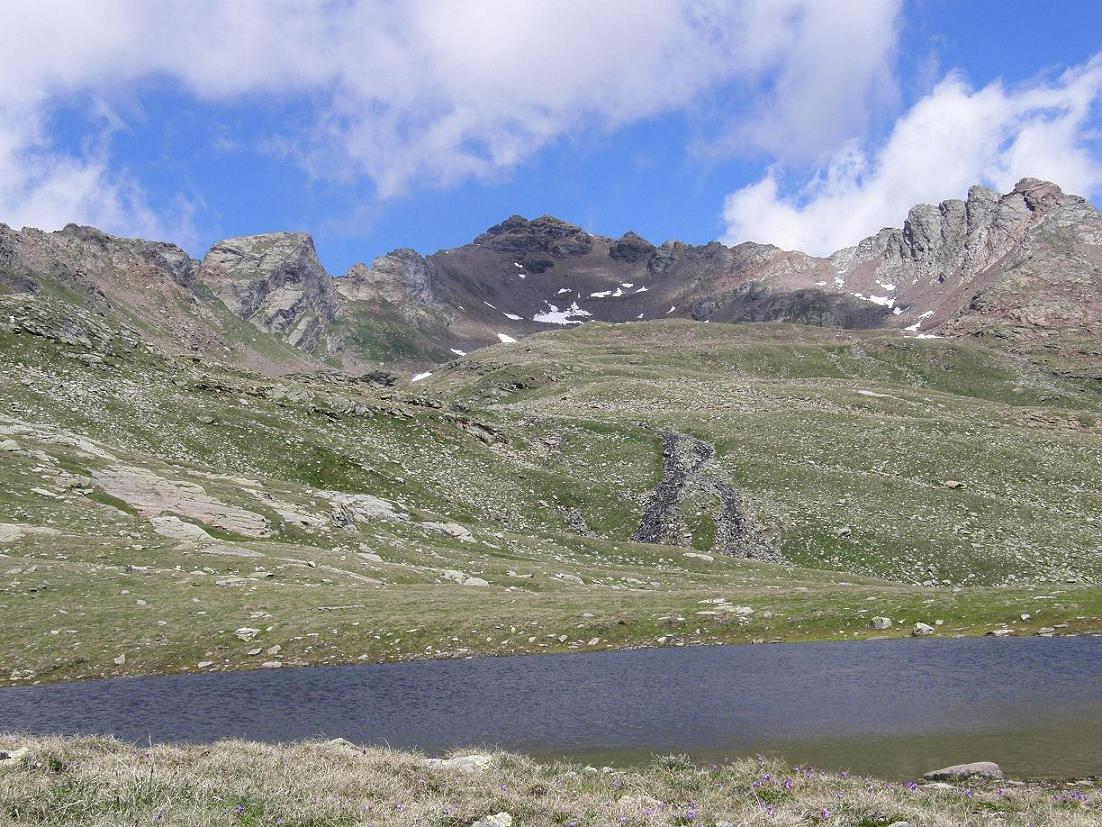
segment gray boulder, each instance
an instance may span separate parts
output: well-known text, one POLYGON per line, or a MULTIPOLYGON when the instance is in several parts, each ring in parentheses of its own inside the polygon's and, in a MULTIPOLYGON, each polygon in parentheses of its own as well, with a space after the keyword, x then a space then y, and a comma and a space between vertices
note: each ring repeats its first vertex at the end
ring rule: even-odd
POLYGON ((923 780, 937 782, 966 780, 970 778, 1001 779, 1005 777, 999 765, 993 762, 975 762, 951 766, 926 773, 922 776, 923 780))

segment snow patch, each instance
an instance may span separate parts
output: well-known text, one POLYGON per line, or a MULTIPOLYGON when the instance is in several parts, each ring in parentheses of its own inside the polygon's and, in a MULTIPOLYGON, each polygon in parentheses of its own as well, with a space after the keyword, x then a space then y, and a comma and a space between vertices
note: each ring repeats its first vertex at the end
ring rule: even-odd
POLYGON ((612 295, 611 289, 606 291, 592 292, 590 295, 591 298, 603 298, 612 295))
POLYGON ((814 284, 817 286, 826 286, 828 282, 824 281, 819 281, 814 284))
POLYGON ((676 310, 676 306, 671 306, 671 307, 666 313, 666 315, 668 315, 676 310))
POLYGON ((890 308, 893 308, 896 300, 885 295, 884 297, 872 295, 866 296, 860 293, 854 293, 853 295, 859 299, 890 308))
POLYGON ((545 301, 549 309, 544 312, 534 315, 532 321, 541 323, 565 325, 572 324, 581 324, 585 319, 573 317, 591 317, 591 313, 579 307, 576 301, 568 308, 561 310, 555 305, 550 302, 545 301))
POLYGON ((524 317, 510 313, 506 312, 502 314, 510 320, 522 320, 524 317))
POLYGON ((557 291, 557 295, 562 295, 560 294, 572 292, 572 288, 562 288, 557 291))
POLYGON ((496 334, 499 339, 501 343, 516 343, 516 339, 506 334, 498 332, 496 334))
POLYGON ((488 302, 484 300, 483 299, 483 304, 484 304, 489 307, 496 310, 496 306, 495 306, 488 302))
POLYGON ((469 355, 465 351, 451 347, 450 352, 459 356, 464 356, 469 355))
POLYGON ((518 268, 519 269, 523 269, 523 265, 519 263, 515 262, 513 262, 514 267, 518 268))
POLYGON ((425 372, 416 374, 412 377, 411 382, 418 382, 432 376, 432 372, 425 372))
POLYGON ((631 288, 635 285, 632 283, 620 283, 620 286, 624 288, 631 288))
POLYGON ((641 286, 634 291, 636 294, 646 292, 648 292, 648 288, 645 286, 641 286))

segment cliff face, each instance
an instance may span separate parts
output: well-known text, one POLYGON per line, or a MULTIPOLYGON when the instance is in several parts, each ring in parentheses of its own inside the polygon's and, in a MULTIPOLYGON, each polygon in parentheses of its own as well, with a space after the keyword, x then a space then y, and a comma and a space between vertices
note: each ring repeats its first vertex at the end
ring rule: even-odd
POLYGON ((1102 248, 1102 215, 1081 197, 1065 194, 1053 183, 1027 178, 1019 182, 1011 192, 1001 196, 983 187, 972 187, 966 201, 955 200, 913 207, 902 229, 886 229, 830 257, 836 280, 849 290, 893 301, 901 310, 899 324, 912 331, 977 332, 994 327, 1011 336, 1044 335, 1046 329, 1076 327, 1099 334, 1102 248))
POLYGON ((209 287, 236 316, 306 352, 326 351, 328 329, 338 310, 338 297, 331 278, 319 261, 311 237, 302 233, 274 233, 235 238, 220 242, 211 248, 200 266, 197 277, 200 282, 209 287))

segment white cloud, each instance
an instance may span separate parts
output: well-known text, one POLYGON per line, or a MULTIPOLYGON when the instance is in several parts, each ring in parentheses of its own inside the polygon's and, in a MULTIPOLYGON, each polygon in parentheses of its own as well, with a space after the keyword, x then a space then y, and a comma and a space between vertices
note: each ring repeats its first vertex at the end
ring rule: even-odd
POLYGON ((1102 58, 1101 54, 1086 64, 1068 70, 1053 81, 1039 81, 1012 89, 996 82, 975 91, 958 74, 950 74, 897 120, 887 140, 877 148, 863 148, 851 142, 792 193, 782 192, 783 170, 775 167, 759 181, 727 196, 724 209, 727 244, 747 240, 768 241, 783 247, 822 255, 852 244, 887 225, 899 225, 912 205, 962 197, 971 184, 984 183, 1007 192, 1019 178, 1030 176, 1055 181, 1067 190, 1089 195, 1102 191, 1102 161, 1087 127, 1093 109, 1102 99, 1102 58))
POLYGON ((150 78, 171 80, 200 100, 234 104, 255 100, 306 101, 317 110, 316 128, 269 138, 319 175, 371 179, 382 199, 419 187, 445 186, 467 178, 499 176, 556 139, 588 130, 613 130, 627 123, 690 106, 699 99, 739 89, 738 108, 753 117, 727 126, 744 142, 782 157, 815 155, 833 149, 891 84, 889 70, 900 0, 746 0, 736 3, 713 0, 556 0, 407 0, 397 3, 350 0, 325 4, 298 0, 161 0, 7 0, 0 38, 0 220, 53 226, 75 218, 118 228, 147 226, 151 216, 142 190, 115 165, 106 145, 78 153, 62 152, 51 138, 48 118, 58 100, 131 93, 150 78), (850 47, 836 48, 843 35, 850 47))

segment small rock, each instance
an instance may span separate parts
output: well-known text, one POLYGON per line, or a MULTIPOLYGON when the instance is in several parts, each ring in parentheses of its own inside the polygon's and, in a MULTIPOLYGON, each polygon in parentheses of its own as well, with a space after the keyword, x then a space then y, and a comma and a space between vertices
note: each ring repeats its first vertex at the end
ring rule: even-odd
POLYGON ((247 627, 243 627, 236 629, 234 634, 240 641, 249 641, 256 637, 260 630, 255 628, 247 627))
POLYGON ((501 812, 494 815, 488 815, 474 822, 471 827, 512 827, 514 821, 512 816, 505 812, 501 812))
POLYGON ((943 486, 947 488, 955 490, 960 489, 964 487, 964 483, 956 480, 947 480, 943 482, 943 486))
POLYGON ((1014 634, 1013 630, 1009 629, 996 629, 998 630, 993 630, 986 633, 987 636, 991 636, 1000 637, 1010 636, 1014 634))
POLYGON ((13 768, 22 762, 29 752, 28 748, 24 747, 10 751, 0 751, 0 769, 13 768))
POLYGON ((197 668, 201 669, 205 669, 213 665, 213 661, 205 660, 197 663, 197 668))
POLYGON ((708 554, 695 552, 683 552, 682 557, 697 559, 704 561, 710 562, 714 561, 714 557, 708 554))
POLYGON ((261 664, 261 668, 266 669, 275 669, 283 667, 283 663, 278 661, 267 661, 261 664))
POLYGON ((925 623, 919 622, 914 624, 911 635, 916 637, 921 636, 926 636, 931 634, 935 631, 933 627, 925 623))
POLYGON ((886 630, 892 627, 892 621, 889 617, 877 616, 871 619, 870 624, 872 628, 879 630, 886 630))
POLYGON ((993 779, 1004 779, 1004 774, 999 765, 993 762, 975 762, 951 766, 925 773, 922 778, 927 781, 959 781, 974 777, 993 779))
POLYGON ((262 649, 258 648, 249 649, 246 654, 250 656, 255 656, 261 653, 262 649))
POLYGON ((126 663, 126 654, 121 654, 112 660, 115 664, 120 666, 126 663))
POLYGON ((470 755, 458 756, 447 759, 424 759, 424 765, 440 769, 455 770, 466 772, 482 772, 489 768, 496 763, 495 755, 475 753, 470 755))

